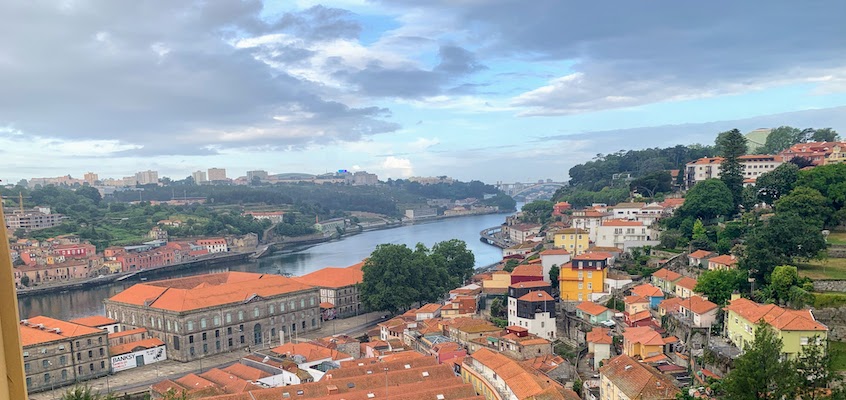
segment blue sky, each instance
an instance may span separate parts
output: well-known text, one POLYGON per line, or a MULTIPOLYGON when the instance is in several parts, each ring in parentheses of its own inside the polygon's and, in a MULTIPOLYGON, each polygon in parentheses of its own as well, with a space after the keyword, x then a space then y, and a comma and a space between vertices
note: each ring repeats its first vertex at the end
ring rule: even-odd
POLYGON ((25 178, 97 172, 101 177, 120 177, 151 168, 178 180, 201 168, 226 167, 231 178, 252 170, 320 173, 345 168, 376 172, 381 178, 440 175, 488 181, 565 180, 570 166, 616 150, 712 141, 719 130, 786 125, 846 128, 846 30, 838 17, 846 13, 846 3, 833 0, 799 6, 789 1, 693 4, 666 1, 589 4, 573 1, 430 1, 422 5, 412 1, 264 2, 255 0, 196 3, 161 1, 143 5, 94 0, 59 3, 0 4, 0 180, 9 181, 25 178))

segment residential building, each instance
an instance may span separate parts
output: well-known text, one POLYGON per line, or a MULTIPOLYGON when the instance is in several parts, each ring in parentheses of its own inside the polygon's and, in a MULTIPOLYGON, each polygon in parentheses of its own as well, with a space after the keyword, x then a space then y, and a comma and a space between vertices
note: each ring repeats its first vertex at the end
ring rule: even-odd
POLYGON ((440 318, 449 319, 463 317, 469 317, 475 314, 477 310, 477 299, 475 296, 459 295, 446 302, 440 310, 440 318))
POLYGON ((624 301, 625 306, 624 316, 626 324, 630 326, 636 326, 638 322, 647 322, 651 320, 650 305, 650 301, 643 297, 634 295, 632 296, 625 296, 624 301))
POLYGON ((576 316, 596 325, 613 323, 614 311, 594 302, 585 301, 580 303, 576 308, 576 316))
POLYGON ((560 249, 549 249, 545 250, 540 253, 541 264, 543 269, 543 279, 550 283, 550 271, 553 266, 561 267, 571 260, 571 253, 562 248, 560 249))
POLYGON ((226 272, 136 284, 104 301, 107 316, 120 322, 126 328, 146 328, 151 335, 167 343, 169 356, 175 360, 184 362, 237 349, 270 343, 320 328, 319 289, 288 278, 276 275, 236 272, 226 272))
POLYGON ((529 332, 542 338, 555 339, 557 335, 555 323, 556 313, 556 301, 550 294, 551 288, 549 284, 542 281, 536 282, 526 282, 515 284, 509 287, 508 310, 508 325, 527 328, 529 332))
POLYGON ((600 393, 599 400, 674 400, 680 391, 674 384, 672 379, 650 366, 637 361, 628 355, 621 355, 608 361, 600 370, 600 393))
POLYGON ((511 273, 511 284, 514 285, 522 282, 541 281, 545 281, 543 274, 543 266, 539 264, 521 264, 514 268, 511 273))
POLYGON ((417 321, 431 319, 440 317, 443 305, 436 303, 428 303, 415 311, 417 321))
POLYGON ((350 361, 354 359, 351 355, 347 354, 336 349, 332 349, 322 346, 317 343, 289 342, 270 349, 271 354, 274 356, 295 361, 299 367, 312 375, 314 381, 319 381, 325 376, 325 371, 322 371, 315 367, 323 363, 329 362, 339 364, 344 361, 350 361))
POLYGON ((843 162, 846 158, 843 149, 846 149, 846 142, 812 142, 808 143, 798 143, 783 151, 779 155, 783 157, 784 162, 788 162, 796 157, 802 157, 810 160, 816 166, 843 162))
POLYGON ((579 210, 573 211, 571 218, 572 227, 580 229, 587 230, 589 234, 588 238, 590 242, 596 242, 597 240, 598 228, 604 220, 613 218, 611 213, 600 211, 593 209, 587 209, 583 210, 579 210))
POLYGON ((146 236, 152 240, 160 240, 167 241, 168 237, 168 232, 165 230, 157 226, 155 226, 149 230, 146 236))
POLYGON ((208 181, 213 182, 227 181, 226 169, 222 168, 209 168, 207 173, 208 181))
POLYGON ((255 170, 251 171, 246 171, 246 178, 248 183, 253 183, 256 179, 260 182, 266 182, 268 179, 268 172, 264 170, 255 170))
POLYGON ((588 353, 593 357, 593 369, 596 370, 600 368, 604 361, 609 359, 611 356, 611 347, 613 343, 613 339, 610 333, 610 329, 598 327, 594 327, 592 331, 586 334, 585 340, 588 345, 588 353))
POLYGON ((659 333, 649 326, 641 327, 627 327, 623 333, 623 353, 628 356, 637 359, 644 360, 664 353, 663 352, 664 340, 659 333))
POLYGON ((52 213, 49 208, 40 208, 32 210, 11 210, 5 216, 5 223, 10 232, 14 232, 19 229, 29 232, 31 231, 50 228, 60 225, 64 219, 64 214, 52 213))
POLYGON ((566 399, 578 399, 578 395, 565 389, 555 381, 526 368, 516 361, 502 354, 484 348, 464 358, 461 368, 461 376, 464 382, 471 383, 478 394, 482 396, 487 400, 515 400, 541 398, 553 400, 566 399))
MULTIPOLYGON (((507 248, 503 249, 503 258, 514 256, 525 256, 535 251, 533 250, 538 244, 534 242, 525 242, 523 243, 519 243, 507 248)), ((520 257, 517 259, 521 259, 524 257, 520 257)))
POLYGON ((724 309, 726 313, 725 327, 726 337, 742 351, 752 345, 759 320, 765 322, 773 328, 777 337, 782 341, 782 353, 789 358, 794 358, 802 351, 803 347, 813 342, 815 336, 820 343, 825 343, 827 339, 828 328, 816 320, 810 309, 797 310, 787 309, 771 304, 762 305, 747 299, 740 298, 739 294, 733 294, 729 303, 724 309))
POLYGON ((638 247, 650 244, 658 236, 641 221, 617 219, 605 220, 597 229, 597 233, 596 246, 616 247, 622 249, 627 249, 631 247, 638 247))
POLYGON ((191 175, 193 179, 195 184, 202 184, 208 182, 207 175, 205 171, 198 171, 200 170, 193 172, 191 175))
POLYGON ((658 315, 662 317, 666 315, 679 312, 681 302, 685 300, 679 297, 672 297, 662 301, 658 307, 658 315))
POLYGON ((556 216, 561 216, 563 215, 572 208, 571 204, 565 201, 564 201, 556 203, 553 207, 553 215, 556 216))
POLYGON ((405 210, 405 217, 411 220, 418 220, 429 219, 433 218, 437 216, 437 209, 429 207, 421 207, 414 209, 409 209, 405 210))
POLYGON ((680 298, 685 299, 690 297, 697 293, 694 290, 697 284, 697 280, 686 276, 681 278, 676 282, 675 295, 680 298))
POLYGON ((52 250, 53 254, 62 256, 66 258, 84 258, 96 255, 96 247, 89 243, 78 243, 76 244, 67 244, 53 245, 52 250))
POLYGON ((360 185, 373 186, 378 184, 378 176, 375 174, 369 173, 365 171, 358 171, 353 174, 352 184, 358 186, 360 185))
POLYGON ((204 238, 196 241, 196 244, 200 246, 205 247, 208 252, 212 254, 215 253, 228 252, 228 246, 226 240, 223 238, 204 238))
POLYGON ((90 185, 88 186, 94 186, 99 179, 97 174, 92 172, 88 172, 84 174, 84 181, 90 185))
POLYGON ((652 284, 661 289, 664 293, 671 294, 675 294, 675 283, 682 277, 680 274, 670 270, 666 268, 662 268, 652 274, 651 279, 652 284))
POLYGON ((713 257, 708 259, 708 270, 733 269, 737 268, 738 261, 734 255, 720 255, 722 256, 713 257))
POLYGON ((715 321, 718 308, 716 304, 705 299, 699 296, 694 295, 679 302, 679 315, 683 321, 694 327, 706 327, 710 328, 715 321))
POLYGON ((650 308, 657 309, 658 305, 664 298, 664 292, 659 288, 649 284, 643 284, 634 287, 631 290, 632 295, 638 296, 648 299, 650 304, 650 308))
POLYGON ((362 269, 364 261, 345 268, 327 267, 293 279, 304 284, 318 288, 320 292, 320 302, 333 305, 333 311, 331 317, 348 317, 362 312, 362 305, 359 292, 359 285, 363 280, 363 274, 362 269))
MULTIPOLYGON (((742 173, 744 179, 756 179, 762 174, 773 170, 785 162, 789 160, 788 156, 783 155, 743 155, 738 158, 741 165, 742 173)), ((695 184, 708 179, 719 178, 721 173, 721 165, 724 160, 722 157, 713 157, 709 158, 702 158, 686 164, 685 181, 686 179, 686 188, 691 189, 695 184)))
POLYGON ((607 253, 597 252, 599 253, 586 253, 575 256, 571 262, 560 266, 559 277, 559 283, 560 297, 562 301, 590 301, 593 294, 603 293, 605 280, 607 276, 608 262, 610 255, 607 253))
POLYGON ((534 224, 516 224, 510 225, 506 224, 502 226, 502 235, 507 238, 513 243, 522 243, 527 241, 530 236, 537 235, 540 231, 542 225, 534 224))
POLYGON ((103 376, 110 372, 107 331, 47 317, 38 316, 20 321, 19 328, 23 352, 24 371, 26 375, 26 385, 30 393, 47 390, 103 376))
POLYGON ((509 272, 505 271, 493 271, 491 274, 491 279, 484 280, 482 281, 483 293, 491 295, 497 295, 506 294, 508 288, 511 284, 511 276, 509 272))
POLYGON ((716 253, 706 250, 696 250, 688 255, 688 266, 694 266, 704 268, 708 268, 708 259, 717 255, 716 253))
POLYGON ((138 185, 158 184, 158 171, 146 170, 148 171, 143 171, 135 173, 135 178, 138 185))
POLYGON ((558 231, 553 235, 553 244, 556 249, 562 249, 567 251, 573 255, 578 255, 584 253, 590 246, 589 237, 590 239, 590 233, 587 229, 579 228, 566 228, 558 231))
POLYGON ((628 202, 624 203, 619 203, 610 208, 614 218, 619 219, 633 219, 641 213, 643 208, 646 206, 646 203, 638 202, 628 202))
POLYGON ((247 211, 241 215, 250 216, 259 220, 268 220, 275 224, 283 222, 284 211, 247 211))

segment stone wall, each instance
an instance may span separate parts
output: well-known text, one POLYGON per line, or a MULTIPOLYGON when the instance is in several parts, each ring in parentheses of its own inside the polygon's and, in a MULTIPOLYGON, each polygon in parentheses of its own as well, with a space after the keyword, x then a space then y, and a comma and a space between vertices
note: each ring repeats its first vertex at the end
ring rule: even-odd
POLYGON ((837 341, 846 341, 846 306, 843 307, 818 309, 813 310, 814 317, 829 328, 828 337, 830 340, 837 341))
POLYGON ((814 292, 846 292, 846 280, 814 280, 813 282, 814 292))

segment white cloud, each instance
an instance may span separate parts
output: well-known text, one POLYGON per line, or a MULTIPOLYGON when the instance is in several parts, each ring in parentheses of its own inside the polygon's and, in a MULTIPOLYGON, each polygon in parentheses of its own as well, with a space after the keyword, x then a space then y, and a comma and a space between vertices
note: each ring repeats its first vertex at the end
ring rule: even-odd
POLYGON ((409 144, 409 148, 414 151, 424 151, 433 146, 440 144, 440 140, 437 138, 426 138, 420 137, 414 141, 409 144))
POLYGON ((411 160, 406 158, 401 158, 393 156, 387 156, 381 164, 381 175, 385 175, 386 178, 405 178, 413 176, 413 168, 411 160))

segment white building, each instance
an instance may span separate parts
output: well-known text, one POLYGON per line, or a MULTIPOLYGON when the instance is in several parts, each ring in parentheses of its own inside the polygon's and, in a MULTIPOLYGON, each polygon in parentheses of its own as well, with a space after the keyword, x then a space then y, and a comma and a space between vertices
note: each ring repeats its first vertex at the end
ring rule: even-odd
MULTIPOLYGON (((725 159, 721 157, 714 157, 710 158, 702 158, 686 164, 685 175, 686 188, 690 188, 699 182, 713 178, 719 178, 721 173, 721 164, 725 159)), ((739 158, 744 179, 755 180, 762 174, 773 170, 784 163, 784 158, 779 155, 744 155, 739 158)))
POLYGON ((149 338, 138 341, 111 347, 109 350, 111 357, 111 363, 112 371, 116 372, 125 370, 167 360, 167 355, 165 343, 156 338, 149 338))
POLYGON ((559 268, 571 260, 571 255, 566 249, 549 249, 541 252, 540 255, 543 272, 543 277, 545 281, 550 282, 549 273, 553 266, 558 266, 559 268))
POLYGON ((135 178, 138 184, 142 185, 153 184, 158 184, 158 171, 147 170, 147 171, 136 172, 135 178))
POLYGON ((227 180, 226 171, 224 168, 210 168, 206 171, 208 171, 208 180, 213 182, 218 181, 223 181, 227 180))
POLYGON ((548 292, 550 288, 549 283, 542 287, 532 282, 525 282, 511 285, 508 290, 508 325, 525 327, 530 333, 546 339, 553 340, 557 337, 556 326, 556 301, 548 292))
POLYGON ((622 249, 638 245, 638 244, 651 242, 656 240, 658 236, 641 221, 636 221, 617 219, 603 221, 601 226, 598 227, 597 232, 596 246, 601 247, 616 247, 622 249))
POLYGON ((711 327, 715 321, 718 307, 715 303, 706 300, 699 296, 692 296, 683 300, 679 305, 679 312, 683 318, 687 319, 692 326, 699 327, 711 327))
POLYGON ((512 243, 522 243, 527 241, 528 237, 539 233, 542 225, 534 224, 514 224, 512 225, 502 225, 502 231, 504 236, 510 239, 512 243))
POLYGON ((638 202, 633 202, 629 203, 620 203, 611 207, 613 214, 613 218, 620 219, 633 219, 640 214, 642 209, 646 206, 646 203, 638 202))
POLYGON ((413 220, 417 220, 433 218, 437 216, 437 209, 428 207, 420 207, 422 208, 410 209, 405 210, 405 214, 406 218, 413 220))
POLYGON ((208 181, 207 176, 205 171, 199 171, 199 170, 192 173, 192 177, 195 183, 196 184, 200 184, 204 183, 208 181))
POLYGON ((587 230, 589 233, 589 239, 592 243, 597 241, 597 235, 598 227, 601 226, 602 221, 613 218, 611 213, 593 210, 577 210, 573 212, 571 219, 572 227, 587 230))
POLYGON ((197 240, 196 244, 203 247, 207 249, 209 253, 219 253, 228 251, 228 247, 225 239, 221 238, 211 238, 207 239, 203 239, 197 240))

